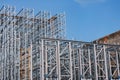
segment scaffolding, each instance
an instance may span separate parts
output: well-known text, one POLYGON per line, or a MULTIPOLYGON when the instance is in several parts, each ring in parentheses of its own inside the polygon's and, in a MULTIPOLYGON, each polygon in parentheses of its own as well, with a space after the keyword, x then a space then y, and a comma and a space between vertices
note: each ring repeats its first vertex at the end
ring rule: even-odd
POLYGON ((105 80, 120 79, 120 45, 100 44, 93 43, 89 42, 85 42, 69 40, 65 40, 65 14, 63 13, 57 14, 51 17, 51 13, 47 11, 41 11, 35 15, 34 14, 34 9, 21 9, 17 14, 16 12, 16 8, 12 6, 3 6, 0 10, 0 80, 105 80))
POLYGON ((41 76, 40 80, 116 80, 120 79, 120 45, 99 44, 96 44, 85 42, 68 40, 44 38, 45 39, 41 39, 40 50, 39 52, 40 56, 40 63, 38 63, 42 66, 40 66, 41 76))
POLYGON ((31 48, 32 44, 38 44, 39 46, 39 41, 42 37, 47 38, 53 38, 64 39, 65 37, 65 15, 64 13, 57 14, 53 16, 51 16, 51 13, 46 11, 40 11, 38 14, 34 15, 34 10, 32 9, 21 9, 17 14, 14 6, 10 6, 9 5, 5 6, 1 6, 3 7, 0 9, 0 56, 1 54, 0 59, 0 80, 33 80, 32 77, 32 68, 36 75, 37 70, 37 68, 35 72, 32 62, 33 57, 34 55, 36 59, 37 57, 37 53, 36 51, 37 47, 36 45, 33 49, 32 46, 31 48))

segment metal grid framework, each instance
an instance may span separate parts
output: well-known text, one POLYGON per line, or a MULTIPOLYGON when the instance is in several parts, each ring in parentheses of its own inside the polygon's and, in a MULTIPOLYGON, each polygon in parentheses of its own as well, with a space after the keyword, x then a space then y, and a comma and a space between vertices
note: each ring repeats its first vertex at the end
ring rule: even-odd
POLYGON ((65 36, 65 14, 56 14, 55 16, 51 16, 50 12, 44 11, 40 11, 38 14, 34 15, 34 10, 32 9, 21 9, 16 15, 15 8, 16 7, 8 6, 3 6, 0 10, 0 80, 105 80, 120 79, 120 46, 118 45, 97 44, 85 42, 68 40, 64 40, 65 36))
MULTIPOLYGON (((38 76, 36 72, 37 72, 37 70, 34 66, 34 63, 32 66, 32 57, 36 56, 37 52, 36 53, 37 46, 36 46, 33 48, 31 48, 31 44, 38 44, 39 46, 39 39, 40 41, 41 37, 48 38, 55 38, 64 39, 65 37, 65 32, 64 34, 65 28, 65 14, 63 13, 57 14, 53 16, 51 16, 51 13, 46 11, 40 11, 38 14, 34 15, 34 10, 32 9, 21 9, 17 14, 14 6, 10 6, 6 5, 8 6, 2 6, 2 8, 0 10, 0 80, 33 80, 31 75, 35 75, 31 73, 32 71, 31 69, 33 68, 33 72, 38 76)), ((34 79, 34 76, 33 77, 34 79)))
POLYGON ((40 68, 41 72, 41 76, 40 80, 105 80, 120 79, 120 46, 116 45, 97 44, 90 43, 78 41, 65 40, 53 39, 43 39, 41 40, 40 51, 40 64, 42 65, 40 68))

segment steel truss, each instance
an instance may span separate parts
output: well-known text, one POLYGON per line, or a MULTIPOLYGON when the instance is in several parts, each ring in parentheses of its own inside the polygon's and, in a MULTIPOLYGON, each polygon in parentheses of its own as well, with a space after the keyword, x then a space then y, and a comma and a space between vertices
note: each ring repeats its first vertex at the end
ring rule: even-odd
POLYGON ((40 50, 40 59, 41 57, 40 64, 41 65, 40 70, 41 80, 105 80, 120 79, 119 77, 120 75, 120 46, 114 45, 96 44, 84 42, 78 41, 63 40, 51 39, 41 39, 41 43, 39 48, 40 50))
POLYGON ((15 8, 16 7, 8 6, 3 6, 0 10, 0 80, 105 80, 120 79, 120 46, 118 45, 113 45, 97 44, 85 42, 68 40, 63 40, 65 37, 65 14, 57 14, 53 16, 48 12, 46 11, 40 11, 38 14, 34 15, 34 10, 32 9, 21 9, 16 15, 15 8))

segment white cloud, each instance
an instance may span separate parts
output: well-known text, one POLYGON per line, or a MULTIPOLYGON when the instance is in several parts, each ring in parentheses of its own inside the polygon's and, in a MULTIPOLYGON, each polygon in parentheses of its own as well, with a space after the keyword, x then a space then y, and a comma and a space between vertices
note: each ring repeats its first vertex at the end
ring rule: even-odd
POLYGON ((81 5, 86 5, 96 3, 101 3, 107 1, 105 0, 74 0, 77 2, 81 5))

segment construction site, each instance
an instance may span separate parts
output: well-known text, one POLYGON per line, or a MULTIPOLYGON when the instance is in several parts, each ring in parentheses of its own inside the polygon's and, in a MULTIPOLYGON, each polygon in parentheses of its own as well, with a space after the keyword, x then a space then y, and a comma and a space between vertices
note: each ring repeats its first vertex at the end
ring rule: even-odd
POLYGON ((66 39, 66 18, 65 13, 61 13, 53 15, 51 15, 51 13, 47 11, 41 11, 36 14, 36 16, 34 13, 34 9, 27 9, 29 8, 24 9, 24 8, 17 12, 15 7, 6 5, 8 6, 3 6, 0 10, 0 80, 120 80, 120 31, 111 34, 99 39, 90 42, 71 40, 66 39))

